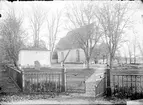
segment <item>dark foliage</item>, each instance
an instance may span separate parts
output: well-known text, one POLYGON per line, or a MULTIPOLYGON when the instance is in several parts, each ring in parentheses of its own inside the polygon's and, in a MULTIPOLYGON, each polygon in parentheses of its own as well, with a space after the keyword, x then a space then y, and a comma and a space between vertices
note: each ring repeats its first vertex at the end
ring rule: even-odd
POLYGON ((113 95, 118 98, 119 98, 123 99, 128 98, 132 100, 139 99, 143 98, 143 92, 141 92, 135 91, 135 87, 134 86, 132 87, 126 87, 128 86, 124 87, 120 87, 116 85, 114 89, 113 95))
POLYGON ((25 81, 25 86, 26 86, 24 90, 26 92, 36 93, 37 92, 55 92, 56 93, 60 92, 60 90, 62 86, 61 85, 54 82, 49 81, 51 82, 45 82, 47 81, 43 82, 38 83, 40 82, 36 83, 30 83, 30 81, 25 81))

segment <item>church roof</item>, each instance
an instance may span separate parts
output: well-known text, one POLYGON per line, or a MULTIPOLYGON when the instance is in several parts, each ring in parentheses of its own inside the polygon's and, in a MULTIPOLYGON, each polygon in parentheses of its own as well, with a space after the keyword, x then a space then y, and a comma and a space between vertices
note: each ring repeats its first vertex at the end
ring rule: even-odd
POLYGON ((73 30, 68 32, 66 36, 60 39, 60 40, 56 46, 56 50, 66 50, 71 49, 80 48, 79 42, 78 44, 76 40, 77 39, 77 35, 76 34, 80 35, 80 38, 81 36, 83 40, 86 40, 87 39, 89 34, 86 34, 90 31, 88 30, 92 28, 94 24, 93 23, 85 26, 83 26, 79 28, 77 28, 73 30))

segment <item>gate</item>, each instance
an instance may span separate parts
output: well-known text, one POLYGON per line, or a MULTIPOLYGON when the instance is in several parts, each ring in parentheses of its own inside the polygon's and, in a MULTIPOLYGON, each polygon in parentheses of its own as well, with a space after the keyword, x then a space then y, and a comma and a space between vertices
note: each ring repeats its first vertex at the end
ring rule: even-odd
POLYGON ((117 96, 121 97, 134 98, 139 98, 143 96, 143 75, 129 75, 126 74, 122 75, 113 75, 113 88, 112 90, 114 95, 117 96))
POLYGON ((85 82, 85 76, 79 74, 67 73, 66 76, 66 92, 71 93, 85 93, 86 89, 85 82))

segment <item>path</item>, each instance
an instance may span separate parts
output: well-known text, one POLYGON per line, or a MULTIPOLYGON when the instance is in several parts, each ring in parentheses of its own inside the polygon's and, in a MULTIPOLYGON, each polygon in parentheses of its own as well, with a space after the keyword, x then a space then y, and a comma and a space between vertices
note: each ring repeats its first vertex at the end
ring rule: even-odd
POLYGON ((19 90, 14 83, 8 76, 6 72, 7 71, 3 71, 0 67, 0 87, 2 87, 2 92, 11 93, 15 93, 19 92, 19 90))
POLYGON ((97 104, 95 105, 100 104, 100 105, 107 104, 111 104, 109 105, 113 104, 109 101, 105 100, 101 98, 102 99, 95 100, 95 98, 91 98, 81 97, 80 98, 78 97, 64 96, 58 96, 60 97, 46 99, 42 99, 30 100, 17 100, 9 102, 2 102, 2 105, 6 105, 11 104, 15 105, 28 104, 28 105, 31 104, 29 105, 34 104, 40 104, 38 105, 45 104, 66 104, 64 105, 71 104, 88 104, 86 105, 93 104, 97 104))
POLYGON ((96 71, 85 81, 86 83, 86 91, 85 95, 91 97, 95 97, 95 87, 104 76, 104 74, 106 67, 105 65, 99 65, 96 69, 96 71))

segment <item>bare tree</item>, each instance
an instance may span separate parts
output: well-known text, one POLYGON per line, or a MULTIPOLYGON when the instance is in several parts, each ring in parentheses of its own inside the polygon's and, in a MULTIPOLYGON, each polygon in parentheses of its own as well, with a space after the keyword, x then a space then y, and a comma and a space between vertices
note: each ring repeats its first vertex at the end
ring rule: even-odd
POLYGON ((0 38, 0 63, 1 63, 5 60, 6 54, 5 56, 5 52, 3 48, 2 38, 0 38))
POLYGON ((105 59, 106 59, 106 64, 108 60, 108 57, 109 53, 107 44, 103 41, 99 47, 99 52, 101 57, 102 56, 103 60, 103 64, 105 59))
POLYGON ((128 52, 130 64, 132 63, 132 54, 133 56, 131 48, 131 43, 129 42, 128 44, 127 42, 128 52))
POLYGON ((137 32, 133 31, 134 35, 133 42, 132 40, 133 48, 133 53, 134 59, 134 63, 136 63, 136 55, 137 43, 138 42, 137 39, 137 32))
MULTIPOLYGON (((143 60, 143 40, 140 41, 142 42, 138 42, 138 46, 140 53, 142 57, 143 60)), ((142 20, 143 20, 143 15, 141 15, 142 20)), ((142 22, 143 22, 143 21, 142 21, 142 22)))
POLYGON ((128 53, 125 48, 125 46, 123 50, 124 50, 124 56, 125 62, 127 65, 128 62, 128 58, 127 53, 128 53))
POLYGON ((66 11, 67 9, 66 16, 68 20, 67 21, 71 23, 66 25, 69 30, 76 29, 74 28, 79 28, 79 27, 91 24, 94 20, 94 11, 95 7, 94 9, 94 4, 90 2, 85 2, 81 1, 80 4, 78 4, 75 2, 73 2, 69 5, 67 5, 66 11))
POLYGON ((98 6, 97 11, 99 12, 95 12, 95 15, 99 21, 103 30, 105 42, 107 43, 109 50, 110 55, 109 53, 110 58, 109 58, 110 60, 109 61, 110 69, 112 69, 112 63, 115 56, 116 51, 117 51, 122 43, 126 41, 124 40, 123 36, 124 30, 129 26, 129 22, 130 16, 129 17, 127 16, 128 10, 128 4, 124 3, 122 3, 122 4, 118 2, 113 4, 109 3, 103 4, 103 5, 100 9, 98 6))
POLYGON ((39 42, 39 47, 42 48, 46 48, 46 44, 45 41, 40 39, 39 42))
POLYGON ((98 23, 94 22, 95 21, 94 18, 94 7, 93 3, 89 2, 88 3, 86 2, 82 2, 78 5, 73 2, 70 6, 68 5, 66 15, 67 18, 70 23, 67 27, 69 28, 67 29, 73 30, 68 33, 69 35, 70 33, 72 37, 71 39, 73 38, 75 42, 71 42, 73 43, 76 44, 74 43, 78 44, 78 45, 82 50, 83 48, 83 50, 85 54, 85 58, 87 66, 88 69, 89 67, 89 62, 94 48, 97 44, 98 43, 101 36, 99 25, 98 23), (69 8, 70 7, 70 10, 69 8))
POLYGON ((32 12, 33 12, 32 16, 28 17, 30 18, 31 27, 33 31, 33 33, 34 35, 33 34, 34 40, 34 46, 37 47, 39 46, 39 40, 40 40, 39 36, 41 29, 41 28, 45 21, 46 13, 39 5, 35 5, 37 6, 32 6, 32 12))
POLYGON ((126 53, 124 53, 124 57, 126 65, 128 62, 128 58, 126 53))
POLYGON ((21 19, 22 21, 22 19, 16 17, 15 12, 14 14, 14 10, 10 11, 9 12, 7 15, 7 18, 3 20, 3 22, 1 28, 2 41, 1 46, 5 53, 5 57, 7 58, 4 58, 10 61, 16 66, 14 67, 19 67, 17 66, 18 56, 19 52, 21 48, 22 47, 24 46, 23 39, 24 32, 21 27, 22 23, 21 19))
POLYGON ((139 50, 142 57, 143 59, 143 46, 142 48, 143 44, 143 40, 142 42, 138 43, 139 50))
POLYGON ((114 60, 115 58, 119 65, 120 64, 122 63, 121 60, 122 62, 121 53, 119 50, 117 50, 115 55, 114 60))
POLYGON ((48 31, 49 47, 49 48, 51 52, 51 58, 52 60, 53 51, 54 53, 55 44, 57 39, 57 35, 59 31, 59 27, 61 23, 61 21, 62 11, 57 11, 56 14, 53 14, 50 20, 48 17, 47 21, 48 31))

